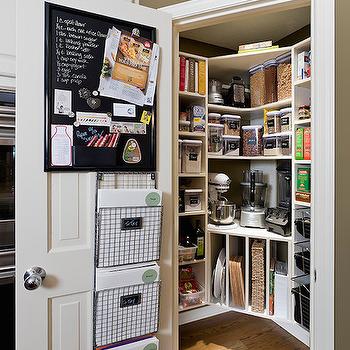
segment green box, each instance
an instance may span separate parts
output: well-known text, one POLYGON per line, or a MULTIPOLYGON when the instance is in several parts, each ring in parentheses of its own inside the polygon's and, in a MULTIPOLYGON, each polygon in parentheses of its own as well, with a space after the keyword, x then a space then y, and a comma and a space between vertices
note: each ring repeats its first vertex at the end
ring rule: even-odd
POLYGON ((301 192, 305 192, 309 193, 310 191, 310 168, 298 168, 297 173, 297 191, 301 192))
POLYGON ((304 158, 303 149, 304 151, 304 129, 302 128, 298 128, 296 129, 295 138, 296 139, 295 144, 296 148, 295 149, 295 159, 298 160, 303 160, 304 158))

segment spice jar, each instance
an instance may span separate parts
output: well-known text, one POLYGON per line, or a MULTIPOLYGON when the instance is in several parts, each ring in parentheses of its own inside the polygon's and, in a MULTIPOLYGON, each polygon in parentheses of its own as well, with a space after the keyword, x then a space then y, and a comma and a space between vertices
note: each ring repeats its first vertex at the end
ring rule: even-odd
POLYGON ((208 116, 208 123, 220 124, 221 116, 221 114, 217 113, 209 113, 208 116))
POLYGON ((243 156, 260 156, 262 152, 263 147, 262 145, 263 127, 260 125, 252 125, 250 126, 243 126, 242 128, 243 150, 243 156))
POLYGON ((281 127, 280 128, 281 132, 287 132, 291 130, 292 113, 292 109, 293 108, 289 107, 280 110, 280 123, 281 127))
POLYGON ((224 127, 224 135, 240 136, 240 131, 241 117, 237 115, 224 114, 221 118, 221 122, 223 123, 224 127))
POLYGON ((190 121, 182 120, 180 120, 179 123, 179 131, 190 131, 190 123, 191 125, 190 121))
POLYGON ((277 69, 277 94, 278 100, 281 100, 291 98, 292 92, 292 80, 291 57, 291 53, 289 52, 276 58, 277 64, 278 64, 277 69))
POLYGON ((245 106, 245 91, 244 84, 242 78, 238 76, 233 76, 231 84, 228 93, 229 97, 228 97, 231 102, 232 106, 241 108, 245 106))
POLYGON ((224 154, 226 155, 233 156, 239 156, 240 150, 240 136, 223 135, 224 150, 224 154))
POLYGON ((223 141, 222 136, 223 138, 223 133, 224 125, 220 124, 214 124, 210 123, 209 125, 208 123, 208 152, 217 154, 218 155, 222 155, 223 151, 223 141))
POLYGON ((264 63, 264 72, 265 94, 265 100, 264 104, 272 103, 277 101, 277 63, 275 59, 272 59, 265 62, 264 63))
POLYGON ((302 105, 304 106, 300 106, 298 110, 298 119, 302 120, 303 119, 307 119, 311 118, 311 110, 309 105, 302 105))
POLYGON ((251 107, 255 107, 263 105, 265 101, 265 82, 264 69, 263 65, 258 65, 249 69, 250 79, 251 104, 251 107))
POLYGON ((280 120, 280 111, 270 111, 266 113, 267 117, 267 128, 268 134, 272 134, 277 133, 281 131, 280 120))

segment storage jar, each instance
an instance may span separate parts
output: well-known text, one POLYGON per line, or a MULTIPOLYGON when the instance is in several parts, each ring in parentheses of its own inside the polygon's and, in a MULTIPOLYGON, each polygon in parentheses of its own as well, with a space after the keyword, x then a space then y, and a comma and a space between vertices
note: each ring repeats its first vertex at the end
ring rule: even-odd
POLYGON ((192 261, 195 259, 196 249, 197 251, 197 246, 193 244, 191 247, 184 247, 180 245, 178 247, 179 259, 179 263, 181 263, 187 261, 192 261))
POLYGON ((253 125, 249 126, 243 126, 242 129, 243 152, 243 156, 259 156, 262 154, 263 144, 263 127, 260 125, 253 125))
POLYGON ((224 150, 224 154, 226 155, 233 156, 239 156, 240 150, 240 136, 223 135, 224 150))
POLYGON ((196 305, 201 304, 204 302, 204 298, 205 296, 204 292, 205 292, 203 287, 198 283, 199 290, 197 291, 199 292, 192 293, 194 292, 188 293, 183 293, 179 292, 180 301, 180 305, 184 308, 185 308, 196 305))
POLYGON ((291 131, 292 112, 292 108, 290 107, 279 110, 281 111, 280 112, 280 131, 282 132, 286 132, 291 131))
POLYGON ((190 131, 190 123, 191 125, 190 121, 180 120, 179 123, 179 131, 188 131, 186 132, 190 131))
POLYGON ((264 67, 262 64, 253 67, 249 69, 250 79, 251 104, 251 107, 255 107, 263 105, 265 102, 265 84, 264 67))
POLYGON ((224 135, 240 136, 241 117, 237 115, 224 114, 221 118, 221 122, 223 123, 224 127, 224 135))
POLYGON ((281 138, 280 136, 270 135, 266 135, 268 136, 264 136, 264 156, 277 156, 282 155, 282 151, 281 138))
POLYGON ((201 171, 201 155, 202 141, 200 140, 183 140, 182 145, 182 172, 185 173, 200 173, 201 171))
POLYGON ((202 194, 203 190, 201 189, 185 189, 184 192, 185 208, 185 212, 189 212, 198 211, 202 210, 202 194))
POLYGON ((278 64, 277 69, 277 94, 278 100, 282 100, 286 99, 291 98, 292 92, 292 78, 291 57, 291 53, 289 52, 276 58, 277 64, 278 64))
POLYGON ((222 136, 223 138, 223 133, 224 125, 220 124, 214 124, 210 123, 209 125, 208 123, 208 152, 217 154, 218 155, 222 155, 223 149, 223 141, 222 136))
POLYGON ((266 113, 267 119, 267 130, 268 134, 270 134, 279 133, 281 130, 280 119, 280 115, 281 115, 280 111, 271 111, 266 113))
POLYGON ((272 59, 265 62, 264 63, 264 71, 265 93, 265 100, 264 104, 272 103, 277 101, 277 63, 275 59, 272 59))
POLYGON ((234 76, 232 79, 228 93, 228 100, 230 101, 230 105, 234 106, 235 107, 243 108, 245 105, 245 89, 244 84, 242 78, 238 76, 234 76))
POLYGON ((311 112, 310 105, 302 105, 304 106, 300 106, 298 110, 298 120, 307 119, 311 118, 311 112))
POLYGON ((291 135, 287 135, 289 136, 281 136, 281 141, 282 155, 285 156, 290 156, 292 151, 291 148, 291 135))
POLYGON ((217 113, 209 113, 208 116, 208 123, 213 124, 220 124, 221 116, 221 114, 217 113))

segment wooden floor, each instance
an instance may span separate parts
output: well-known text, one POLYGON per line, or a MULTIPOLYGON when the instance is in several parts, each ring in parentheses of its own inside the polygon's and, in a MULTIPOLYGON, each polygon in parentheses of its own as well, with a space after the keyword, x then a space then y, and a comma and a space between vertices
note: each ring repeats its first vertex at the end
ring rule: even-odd
POLYGON ((180 349, 183 350, 305 350, 310 349, 270 320, 232 312, 229 312, 224 314, 203 320, 181 326, 180 331, 180 349))

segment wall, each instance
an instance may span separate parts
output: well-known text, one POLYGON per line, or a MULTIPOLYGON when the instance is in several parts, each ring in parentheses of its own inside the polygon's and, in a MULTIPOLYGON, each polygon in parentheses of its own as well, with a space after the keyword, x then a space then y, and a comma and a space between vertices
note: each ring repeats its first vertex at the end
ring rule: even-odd
POLYGON ((349 0, 336 0, 336 135, 335 139, 336 145, 336 211, 335 220, 336 224, 335 231, 335 350, 348 350, 350 342, 350 334, 349 330, 350 318, 350 306, 348 298, 350 287, 350 275, 349 271, 350 263, 350 256, 349 252, 350 244, 349 220, 350 214, 350 207, 349 203, 350 193, 349 179, 350 165, 350 143, 349 132, 350 128, 349 107, 349 89, 350 73, 349 66, 350 48, 349 44, 350 40, 350 25, 349 21, 350 5, 349 0))

